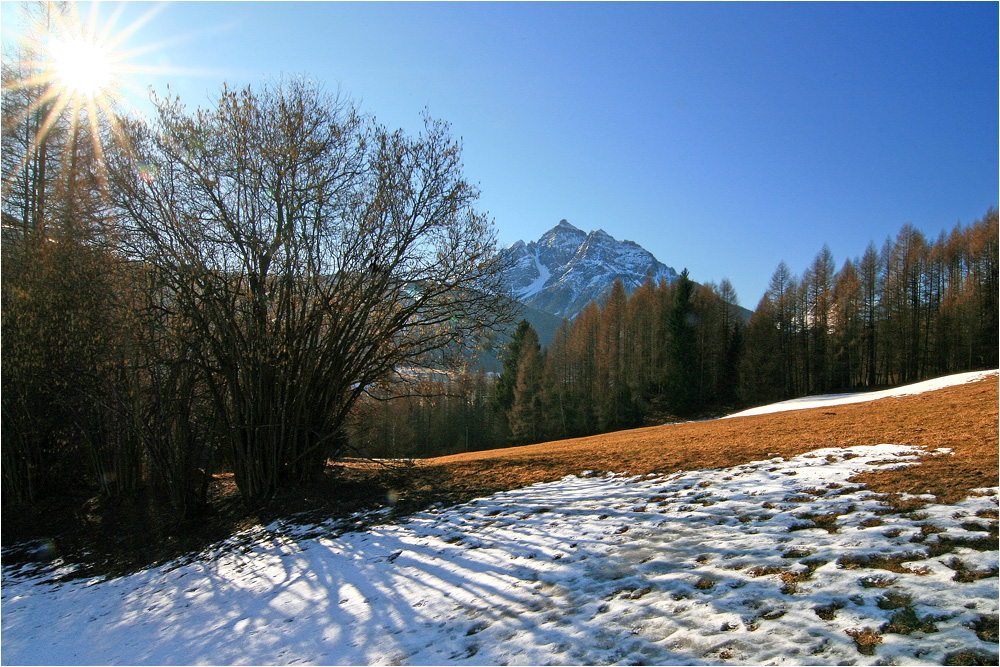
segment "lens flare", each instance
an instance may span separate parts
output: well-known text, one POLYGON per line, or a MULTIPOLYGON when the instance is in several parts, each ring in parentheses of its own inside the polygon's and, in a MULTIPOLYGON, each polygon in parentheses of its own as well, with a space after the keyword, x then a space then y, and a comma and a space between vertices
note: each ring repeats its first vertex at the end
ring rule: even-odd
POLYGON ((148 183, 155 181, 159 173, 159 170, 157 166, 152 164, 141 164, 139 167, 139 174, 140 178, 148 183))

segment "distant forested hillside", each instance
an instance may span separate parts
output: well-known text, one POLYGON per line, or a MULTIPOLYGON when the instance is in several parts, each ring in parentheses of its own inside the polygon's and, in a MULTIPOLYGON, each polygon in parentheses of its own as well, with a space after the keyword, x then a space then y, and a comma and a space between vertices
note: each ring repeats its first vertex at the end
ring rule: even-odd
POLYGON ((618 281, 605 301, 592 301, 578 316, 559 325, 546 345, 534 325, 537 319, 527 318, 507 343, 499 377, 485 375, 440 381, 434 398, 416 398, 378 406, 380 424, 395 424, 394 438, 386 428, 367 429, 357 443, 369 451, 415 456, 528 443, 621 429, 646 423, 717 414, 725 410, 807 395, 897 385, 956 372, 998 367, 998 212, 993 208, 980 219, 930 241, 909 224, 879 249, 871 243, 860 257, 845 260, 839 271, 827 246, 799 276, 782 263, 777 267, 769 288, 749 320, 742 314, 730 283, 697 285, 684 272, 676 282, 647 282, 629 295, 618 281), (407 437, 399 436, 401 423, 407 423, 407 437))

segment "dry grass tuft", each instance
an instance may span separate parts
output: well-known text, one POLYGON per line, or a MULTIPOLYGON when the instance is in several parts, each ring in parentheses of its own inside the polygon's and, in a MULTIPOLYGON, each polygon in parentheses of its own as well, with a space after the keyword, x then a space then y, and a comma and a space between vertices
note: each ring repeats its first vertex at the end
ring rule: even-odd
POLYGON ((708 590, 714 587, 717 583, 715 580, 708 577, 702 577, 694 584, 694 588, 701 590, 708 590))
POLYGON ((920 533, 912 537, 910 541, 913 543, 923 543, 929 536, 944 532, 946 530, 930 523, 925 523, 920 525, 920 533))
POLYGON ((836 560, 839 568, 851 570, 856 569, 881 569, 896 573, 922 574, 921 570, 913 570, 903 567, 902 563, 913 561, 923 560, 928 556, 924 553, 919 551, 888 555, 882 554, 846 555, 836 560))
POLYGON ((890 493, 882 496, 880 502, 884 507, 875 513, 881 516, 891 514, 912 514, 926 506, 928 501, 924 499, 912 497, 905 499, 901 493, 890 493))
POLYGON ((908 594, 895 591, 887 591, 884 595, 879 597, 877 601, 877 605, 880 609, 887 610, 894 610, 909 606, 912 602, 912 596, 908 594))
POLYGON ((952 557, 948 562, 942 561, 939 562, 956 571, 953 580, 960 583, 969 583, 986 578, 997 577, 1000 573, 1000 569, 995 566, 983 571, 970 569, 964 561, 957 557, 952 557))
POLYGON ((878 631, 868 627, 861 629, 850 629, 845 632, 851 636, 855 643, 859 652, 864 655, 873 655, 877 646, 882 642, 882 637, 878 631))
POLYGON ((880 632, 884 634, 890 633, 897 634, 909 635, 915 632, 932 633, 937 631, 934 619, 929 617, 923 619, 919 618, 914 610, 911 606, 906 606, 901 608, 893 614, 889 621, 880 628, 880 632))
POLYGON ((976 538, 958 537, 953 537, 945 535, 941 535, 932 541, 928 540, 926 545, 930 550, 930 555, 933 557, 953 552, 956 548, 967 548, 979 551, 995 551, 1000 549, 1000 540, 995 536, 990 535, 976 538))
POLYGON ((869 575, 859 579, 859 584, 864 588, 886 588, 892 585, 896 580, 896 578, 884 575, 869 575))
POLYGON ((747 571, 748 574, 753 577, 758 577, 767 576, 775 574, 782 574, 786 572, 785 568, 771 565, 765 566, 757 566, 747 571))
POLYGON ((637 589, 625 589, 618 591, 605 599, 609 599, 614 597, 620 595, 621 599, 633 600, 637 600, 648 594, 652 591, 651 587, 648 586, 637 589))
POLYGON ((998 532, 998 526, 996 522, 986 523, 975 521, 967 521, 960 524, 963 529, 972 532, 986 532, 995 536, 998 532))
POLYGON ((807 568, 805 570, 791 571, 786 571, 781 574, 781 579, 783 583, 781 590, 782 594, 792 595, 797 592, 799 583, 811 580, 816 569, 830 561, 819 559, 805 559, 800 562, 807 568))
POLYGON ((845 607, 845 603, 842 601, 834 601, 826 605, 815 606, 814 610, 819 618, 825 621, 830 621, 834 620, 837 611, 845 607))
POLYGON ((1000 618, 996 615, 981 615, 973 624, 972 628, 979 639, 985 642, 997 643, 1000 636, 1000 618))
POLYGON ((796 523, 788 527, 789 532, 806 529, 815 528, 825 529, 828 533, 833 534, 839 532, 839 527, 836 522, 841 513, 837 512, 832 512, 824 514, 808 512, 794 515, 797 518, 811 522, 806 524, 796 523))
POLYGON ((777 608, 779 609, 773 609, 767 610, 760 614, 759 617, 764 620, 776 620, 784 616, 788 612, 784 609, 777 608))
POLYGON ((998 654, 976 649, 964 649, 946 654, 943 665, 967 665, 994 666, 1000 664, 1000 657, 998 654))
POLYGON ((806 567, 810 575, 817 569, 831 561, 821 558, 807 558, 800 561, 800 563, 806 567))
POLYGON ((796 547, 787 551, 782 554, 782 558, 789 559, 798 559, 805 558, 811 555, 814 551, 813 549, 796 547))

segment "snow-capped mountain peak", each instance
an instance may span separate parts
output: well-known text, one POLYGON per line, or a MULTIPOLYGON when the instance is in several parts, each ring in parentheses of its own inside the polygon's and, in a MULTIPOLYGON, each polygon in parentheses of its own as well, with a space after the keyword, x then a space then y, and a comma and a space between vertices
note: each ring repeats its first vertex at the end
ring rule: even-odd
POLYGON ((562 219, 556 226, 552 231, 559 230, 566 230, 572 232, 579 233, 582 231, 570 223, 566 219, 562 219))
POLYGON ((661 263, 650 253, 633 241, 619 241, 602 229, 586 233, 562 219, 557 225, 543 234, 538 241, 517 241, 505 250, 514 266, 509 275, 514 294, 523 302, 533 307, 556 315, 572 317, 591 301, 609 291, 615 280, 621 278, 628 292, 643 284, 648 274, 655 282, 664 279, 671 282, 679 276, 674 269, 661 263))

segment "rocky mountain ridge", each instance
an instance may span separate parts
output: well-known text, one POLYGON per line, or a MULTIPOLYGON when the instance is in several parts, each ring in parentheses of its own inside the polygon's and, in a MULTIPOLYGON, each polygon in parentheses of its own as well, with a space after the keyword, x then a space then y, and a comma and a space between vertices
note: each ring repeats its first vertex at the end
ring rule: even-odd
POLYGON ((544 233, 538 241, 525 242, 517 241, 505 250, 513 267, 509 273, 514 296, 531 307, 562 317, 573 317, 591 301, 604 295, 611 287, 616 279, 621 278, 627 291, 631 291, 643 283, 649 274, 656 283, 662 279, 672 282, 679 277, 677 271, 659 261, 650 253, 636 243, 628 240, 619 241, 602 230, 584 232, 562 219, 558 225, 544 233))

